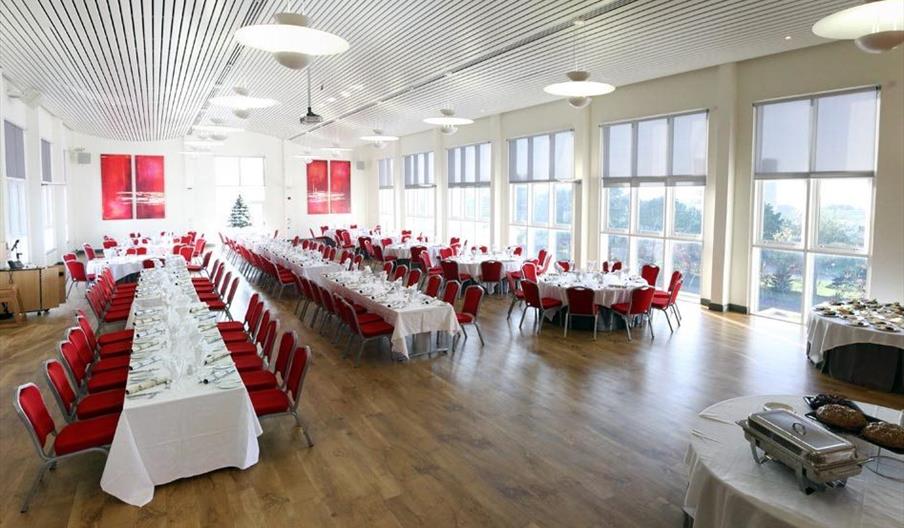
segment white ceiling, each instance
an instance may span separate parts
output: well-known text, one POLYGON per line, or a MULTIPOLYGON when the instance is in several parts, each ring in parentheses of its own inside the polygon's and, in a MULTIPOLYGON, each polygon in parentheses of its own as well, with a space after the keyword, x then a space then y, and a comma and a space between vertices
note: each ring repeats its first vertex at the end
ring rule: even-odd
POLYGON ((255 112, 243 125, 252 131, 319 144, 358 144, 357 136, 375 127, 400 136, 429 128, 420 119, 437 114, 440 107, 453 107, 461 116, 480 117, 554 100, 541 90, 544 85, 564 80, 563 72, 572 68, 574 19, 587 20, 578 33, 577 62, 595 78, 618 86, 714 65, 761 56, 825 42, 809 31, 814 22, 827 14, 858 4, 859 0, 603 0, 312 0, 301 3, 282 0, 95 0, 16 0, 0 2, 0 66, 15 85, 41 93, 41 103, 75 130, 122 140, 154 140, 185 136, 192 124, 218 117, 240 124, 228 111, 204 105, 211 95, 228 93, 233 85, 245 85, 253 95, 278 99, 282 104, 255 112), (302 11, 302 4, 314 27, 341 35, 352 45, 343 55, 316 59, 310 66, 314 85, 314 110, 326 118, 322 126, 302 126, 298 120, 307 106, 304 72, 283 68, 265 53, 237 45, 231 36, 239 26, 268 21, 276 11, 302 11))

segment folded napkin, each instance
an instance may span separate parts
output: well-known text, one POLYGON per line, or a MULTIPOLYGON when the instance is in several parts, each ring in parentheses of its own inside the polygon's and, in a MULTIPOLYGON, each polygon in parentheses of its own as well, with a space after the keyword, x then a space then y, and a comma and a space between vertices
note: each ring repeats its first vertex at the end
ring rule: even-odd
POLYGON ((169 382, 169 379, 160 377, 154 377, 133 385, 126 387, 126 395, 134 395, 156 386, 165 384, 169 382))
POLYGON ((213 353, 207 356, 204 361, 204 365, 209 365, 226 357, 231 355, 228 350, 221 350, 223 351, 213 353))

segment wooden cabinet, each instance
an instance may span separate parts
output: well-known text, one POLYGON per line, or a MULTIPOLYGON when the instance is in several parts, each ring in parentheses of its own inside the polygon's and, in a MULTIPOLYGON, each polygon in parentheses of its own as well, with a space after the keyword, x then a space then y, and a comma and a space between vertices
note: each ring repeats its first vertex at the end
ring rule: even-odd
POLYGON ((65 284, 66 278, 63 265, 55 265, 41 268, 29 268, 18 270, 0 269, 0 288, 6 288, 15 285, 22 303, 21 308, 24 312, 44 311, 54 308, 65 302, 66 298, 65 291, 65 284))

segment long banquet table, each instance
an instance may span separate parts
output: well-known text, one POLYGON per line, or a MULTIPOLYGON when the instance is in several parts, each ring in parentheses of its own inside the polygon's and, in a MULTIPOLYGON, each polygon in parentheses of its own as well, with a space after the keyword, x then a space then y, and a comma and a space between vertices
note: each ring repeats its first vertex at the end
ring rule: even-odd
MULTIPOLYGON (((330 291, 364 307, 369 311, 377 314, 394 327, 394 332, 391 337, 392 348, 403 358, 407 360, 411 356, 407 342, 407 337, 436 332, 445 332, 451 335, 458 333, 461 329, 452 305, 411 290, 411 302, 401 302, 403 289, 397 288, 397 293, 387 292, 392 284, 365 271, 347 271, 326 275, 326 286, 330 291)), ((423 345, 430 346, 429 339, 423 345)))
POLYGON ((323 275, 341 270, 339 263, 323 259, 321 254, 315 251, 304 250, 299 247, 293 247, 289 242, 271 241, 267 243, 255 245, 255 250, 279 264, 286 267, 299 275, 315 282, 324 287, 323 275))
POLYGON ((143 261, 155 258, 154 256, 146 255, 124 255, 112 257, 88 260, 86 267, 86 273, 89 275, 97 275, 105 268, 109 268, 115 281, 139 272, 143 269, 143 261))
MULTIPOLYGON (((904 525, 904 483, 880 476, 865 467, 858 476, 849 478, 844 488, 833 488, 807 495, 799 490, 794 472, 776 462, 758 464, 754 461, 743 431, 735 422, 761 410, 767 401, 788 404, 800 415, 810 411, 800 396, 741 396, 718 403, 702 411, 694 421, 686 461, 690 480, 682 509, 694 520, 694 528, 730 528, 740 526, 751 528, 834 527, 881 528, 904 525)), ((892 423, 901 423, 902 411, 858 402, 865 413, 892 423)), ((874 454, 875 447, 855 439, 855 446, 867 455, 874 454)), ((902 458, 883 450, 883 455, 902 458)))
POLYGON ((155 486, 227 467, 245 469, 258 461, 259 449, 257 438, 262 431, 249 397, 216 326, 216 317, 198 299, 182 259, 168 259, 166 268, 142 271, 127 325, 135 330, 126 398, 101 480, 101 489, 129 504, 141 507, 152 500, 155 486))

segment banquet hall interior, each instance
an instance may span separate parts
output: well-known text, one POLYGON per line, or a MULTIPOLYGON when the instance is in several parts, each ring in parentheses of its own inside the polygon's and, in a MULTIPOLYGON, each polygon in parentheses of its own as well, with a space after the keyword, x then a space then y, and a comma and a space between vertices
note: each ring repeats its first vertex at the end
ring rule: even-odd
POLYGON ((13 0, 0 6, 0 527, 163 526, 892 527, 904 522, 904 0, 687 1, 651 0, 13 0))

